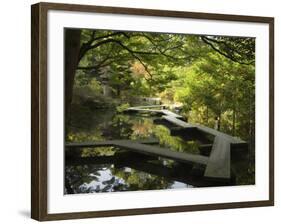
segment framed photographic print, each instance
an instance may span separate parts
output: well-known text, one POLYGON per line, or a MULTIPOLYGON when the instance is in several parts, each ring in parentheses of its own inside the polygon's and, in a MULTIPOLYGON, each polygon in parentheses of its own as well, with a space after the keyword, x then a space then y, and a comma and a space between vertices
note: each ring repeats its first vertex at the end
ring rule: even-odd
POLYGON ((143 9, 48 3, 39 3, 32 6, 32 207, 31 217, 41 221, 50 220, 129 215, 265 206, 274 205, 274 23, 274 18, 261 17, 143 9))

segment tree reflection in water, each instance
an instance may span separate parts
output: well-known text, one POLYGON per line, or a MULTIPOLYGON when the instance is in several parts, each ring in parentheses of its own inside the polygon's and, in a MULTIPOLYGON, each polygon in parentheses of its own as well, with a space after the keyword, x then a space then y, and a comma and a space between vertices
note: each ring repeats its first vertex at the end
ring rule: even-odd
MULTIPOLYGON (((70 158, 74 158, 74 163, 66 157, 65 176, 65 194, 108 192, 165 189, 182 188, 206 186, 214 186, 223 184, 221 183, 209 183, 196 179, 189 179, 189 173, 192 172, 191 166, 182 167, 182 165, 170 160, 158 158, 146 158, 145 156, 135 153, 130 154, 127 150, 110 147, 99 147, 95 148, 83 148, 79 153, 79 157, 73 152, 66 150, 66 155, 70 155, 70 158), (105 161, 101 162, 91 161, 91 158, 97 159, 105 157, 105 161), (119 157, 124 159, 120 161, 115 159, 119 157), (81 160, 77 159, 81 156, 81 160)), ((176 151, 185 152, 196 154, 200 153, 197 142, 185 140, 182 136, 172 136, 169 128, 153 122, 154 117, 121 114, 100 110, 95 110, 95 116, 88 116, 87 111, 81 117, 81 111, 77 111, 80 116, 73 116, 71 124, 67 126, 66 133, 66 142, 80 142, 117 139, 129 139, 134 140, 154 138, 158 140, 160 146, 176 151)), ((248 176, 244 173, 245 178, 242 177, 241 182, 247 184, 248 176)))
POLYGON ((186 188, 193 186, 177 181, 172 181, 165 178, 154 175, 133 169, 129 167, 116 168, 112 165, 104 165, 100 167, 96 165, 80 165, 76 166, 67 166, 66 171, 66 181, 69 182, 65 185, 72 186, 64 192, 68 194, 75 193, 91 193, 104 192, 127 191, 145 190, 164 189, 186 188))

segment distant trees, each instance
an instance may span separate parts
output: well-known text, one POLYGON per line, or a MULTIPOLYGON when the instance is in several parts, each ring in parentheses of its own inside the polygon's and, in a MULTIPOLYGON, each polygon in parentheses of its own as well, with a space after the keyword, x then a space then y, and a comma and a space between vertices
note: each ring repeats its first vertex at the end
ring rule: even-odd
POLYGON ((255 39, 243 37, 202 36, 190 35, 116 31, 65 29, 65 80, 66 110, 68 115, 72 99, 74 86, 78 84, 80 89, 92 82, 96 85, 94 91, 99 92, 107 86, 112 95, 108 93, 108 97, 114 97, 118 99, 128 99, 134 96, 158 96, 170 102, 182 103, 183 111, 191 122, 199 122, 211 126, 217 121, 217 127, 231 134, 241 136, 249 136, 253 134, 255 99, 254 91, 255 87, 254 81, 255 67, 255 39))
POLYGON ((249 65, 253 65, 255 61, 255 40, 254 38, 246 37, 233 37, 211 36, 201 36, 201 40, 208 45, 215 51, 220 54, 234 62, 236 62, 240 64, 249 65))
POLYGON ((156 89, 160 87, 163 89, 165 84, 169 83, 173 77, 172 71, 170 65, 183 65, 190 62, 198 52, 189 52, 189 41, 195 37, 183 35, 161 34, 138 32, 106 31, 70 29, 66 29, 65 34, 65 77, 66 81, 65 92, 67 97, 66 102, 67 109, 72 100, 73 84, 77 70, 81 70, 90 77, 94 77, 99 78, 105 71, 112 74, 112 83, 116 88, 118 94, 120 91, 120 86, 129 85, 132 80, 132 85, 137 84, 139 80, 133 80, 128 76, 137 65, 142 72, 138 74, 142 76, 142 81, 149 87, 148 90, 156 89), (128 81, 124 82, 125 78, 128 81), (122 76, 122 79, 118 78, 122 76))
POLYGON ((186 76, 183 76, 173 84, 175 89, 175 99, 183 103, 185 111, 191 121, 205 124, 212 127, 217 123, 216 127, 232 135, 253 137, 253 135, 255 103, 255 70, 254 65, 247 65, 238 63, 228 59, 215 51, 210 51, 203 57, 194 62, 185 72, 186 76))

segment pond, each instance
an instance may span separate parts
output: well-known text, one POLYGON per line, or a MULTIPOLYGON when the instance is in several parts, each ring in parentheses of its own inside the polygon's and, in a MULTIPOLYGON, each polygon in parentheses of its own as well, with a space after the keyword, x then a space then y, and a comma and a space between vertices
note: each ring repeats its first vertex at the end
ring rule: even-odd
MULTIPOLYGON (((65 174, 65 194, 92 193, 126 191, 170 189, 214 186, 218 186, 234 184, 233 182, 207 181, 202 178, 204 167, 198 165, 186 164, 181 164, 174 161, 158 157, 158 158, 131 152, 125 149, 113 147, 96 147, 94 148, 82 148, 78 150, 66 149, 65 174)), ((100 141, 122 139, 140 141, 149 141, 154 145, 160 146, 175 151, 196 154, 207 154, 199 148, 200 142, 191 140, 180 132, 176 132, 176 127, 161 121, 156 115, 146 114, 129 114, 117 113, 111 110, 95 110, 94 113, 83 108, 84 112, 78 108, 74 113, 72 117, 71 124, 67 126, 66 133, 66 142, 79 142, 100 141)), ((212 141, 212 139, 205 139, 205 141, 212 141)))

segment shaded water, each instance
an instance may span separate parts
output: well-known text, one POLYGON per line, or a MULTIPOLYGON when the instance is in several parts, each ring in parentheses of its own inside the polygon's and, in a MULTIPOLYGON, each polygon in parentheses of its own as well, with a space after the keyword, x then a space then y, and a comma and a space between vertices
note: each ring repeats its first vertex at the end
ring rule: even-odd
MULTIPOLYGON (((202 179, 202 174, 203 168, 199 166, 185 165, 169 160, 161 158, 153 158, 136 153, 132 153, 127 150, 110 147, 98 147, 94 148, 84 148, 79 151, 79 158, 77 152, 66 149, 66 154, 71 156, 66 158, 65 175, 65 194, 78 193, 91 193, 104 192, 127 191, 183 188, 209 186, 229 185, 225 183, 209 182, 202 179)), ((155 139, 159 141, 156 145, 176 151, 196 154, 200 154, 199 147, 199 143, 195 141, 191 141, 183 136, 172 136, 171 131, 174 127, 171 125, 155 124, 154 119, 158 118, 150 115, 134 115, 120 114, 107 110, 95 110, 95 112, 87 111, 76 113, 67 129, 66 142, 80 142, 110 140, 114 139, 147 140, 155 139)))

